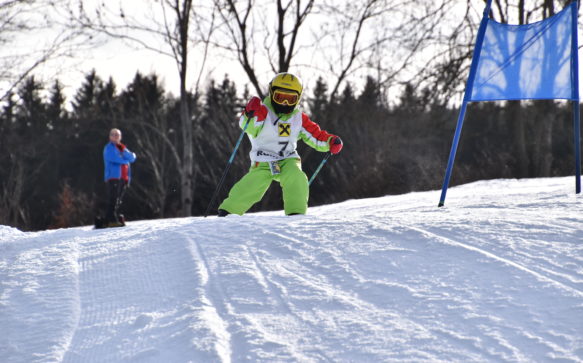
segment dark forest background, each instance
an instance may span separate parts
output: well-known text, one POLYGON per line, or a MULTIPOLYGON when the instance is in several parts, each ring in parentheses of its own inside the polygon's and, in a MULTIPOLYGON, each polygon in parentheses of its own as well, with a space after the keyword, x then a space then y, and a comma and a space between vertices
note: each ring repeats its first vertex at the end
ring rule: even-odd
MULTIPOLYGON (((133 181, 124 201, 123 212, 128 220, 163 218, 180 216, 180 181, 177 163, 182 141, 179 124, 179 100, 165 91, 156 75, 136 74, 132 83, 120 90, 111 80, 103 80, 94 72, 89 72, 70 103, 65 99, 59 81, 47 85, 29 77, 2 107, 0 117, 0 224, 14 226, 24 230, 35 230, 91 224, 104 207, 104 194, 102 149, 107 142, 109 129, 116 126, 123 131, 123 142, 139 157, 132 167, 133 181)), ((354 199, 440 188, 454 130, 458 110, 431 100, 432 90, 420 90, 408 84, 395 105, 387 105, 376 80, 370 76, 361 91, 356 92, 349 83, 337 97, 330 99, 324 80, 305 80, 304 109, 323 128, 342 137, 346 146, 339 155, 332 157, 311 188, 310 206, 354 199)), ((534 101, 470 104, 452 180, 453 185, 483 179, 559 176, 573 174, 574 165, 570 106, 567 102, 534 101)), ((202 215, 240 132, 237 123, 238 116, 250 93, 226 78, 219 82, 210 82, 199 98, 189 97, 193 120, 194 170, 193 181, 194 197, 192 215, 202 215)), ((224 198, 228 190, 248 169, 250 143, 245 139, 219 198, 224 198)), ((273 210, 283 208, 279 184, 273 183, 264 200, 252 210, 273 210)), ((304 169, 309 177, 324 156, 300 142, 304 169)), ((436 200, 428 200, 427 204, 438 204, 436 200)))

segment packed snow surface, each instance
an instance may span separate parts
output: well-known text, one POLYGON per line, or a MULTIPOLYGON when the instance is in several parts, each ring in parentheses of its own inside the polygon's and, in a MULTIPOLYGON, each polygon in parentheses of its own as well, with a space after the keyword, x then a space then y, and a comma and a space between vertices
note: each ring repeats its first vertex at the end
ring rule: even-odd
POLYGON ((280 211, 222 218, 191 218, 130 222, 126 228, 97 230, 87 227, 28 233, 0 225, 0 362, 9 362, 423 362, 582 362, 583 358, 583 199, 574 194, 573 178, 483 181, 450 189, 446 207, 437 209, 438 191, 353 201, 310 209, 308 216, 284 217, 280 211))

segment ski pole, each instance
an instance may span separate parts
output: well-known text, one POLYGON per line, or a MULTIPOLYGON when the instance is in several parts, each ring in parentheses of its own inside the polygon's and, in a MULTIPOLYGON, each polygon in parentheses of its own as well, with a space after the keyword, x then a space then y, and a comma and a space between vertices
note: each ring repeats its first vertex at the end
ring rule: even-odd
POLYGON ((330 153, 328 153, 321 162, 318 167, 315 171, 311 177, 309 181, 309 186, 311 185, 317 175, 323 167, 328 160, 332 154, 330 153))
POLYGON ((247 120, 239 137, 229 159, 219 182, 214 192, 210 202, 204 214, 205 219, 207 217, 223 184, 232 164, 245 134, 247 128, 250 121, 253 116, 254 111, 250 111, 247 115, 247 120))

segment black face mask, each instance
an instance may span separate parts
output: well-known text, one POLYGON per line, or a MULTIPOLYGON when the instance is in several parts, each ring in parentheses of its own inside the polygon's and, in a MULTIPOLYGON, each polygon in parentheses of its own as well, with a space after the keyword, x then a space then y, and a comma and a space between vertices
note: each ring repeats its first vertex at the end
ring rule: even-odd
POLYGON ((295 108, 295 106, 280 105, 276 103, 272 100, 272 104, 274 109, 277 114, 287 114, 293 112, 293 111, 295 108))

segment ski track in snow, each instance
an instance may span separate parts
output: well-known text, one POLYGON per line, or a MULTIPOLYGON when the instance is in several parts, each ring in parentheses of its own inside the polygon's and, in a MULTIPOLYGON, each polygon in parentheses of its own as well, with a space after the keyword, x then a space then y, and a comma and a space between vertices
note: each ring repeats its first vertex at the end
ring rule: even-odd
POLYGON ((192 218, 130 222, 127 228, 95 231, 87 227, 28 233, 0 225, 0 328, 0 362, 453 362, 583 362, 583 209, 579 198, 572 194, 572 178, 482 181, 450 189, 446 208, 436 209, 437 191, 352 201, 310 209, 309 216, 284 217, 280 211, 222 218, 192 218))

